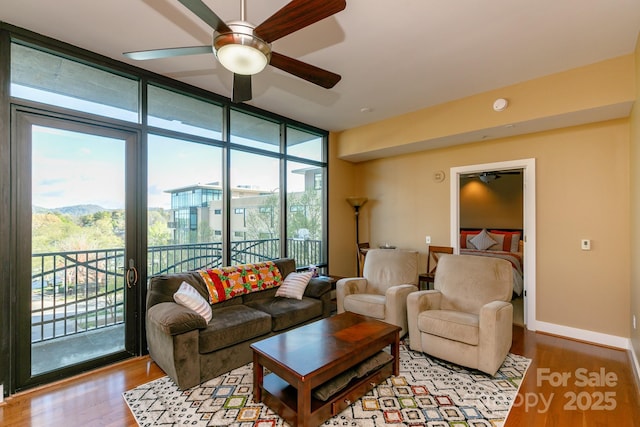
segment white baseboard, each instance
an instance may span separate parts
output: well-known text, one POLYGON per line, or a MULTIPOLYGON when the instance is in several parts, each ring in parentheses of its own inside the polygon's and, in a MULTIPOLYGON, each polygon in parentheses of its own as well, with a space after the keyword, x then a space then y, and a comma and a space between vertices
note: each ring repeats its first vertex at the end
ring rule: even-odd
POLYGON ((586 330, 560 325, 539 321, 537 321, 535 326, 538 331, 569 338, 612 347, 627 350, 631 349, 631 343, 629 338, 617 336, 586 330))

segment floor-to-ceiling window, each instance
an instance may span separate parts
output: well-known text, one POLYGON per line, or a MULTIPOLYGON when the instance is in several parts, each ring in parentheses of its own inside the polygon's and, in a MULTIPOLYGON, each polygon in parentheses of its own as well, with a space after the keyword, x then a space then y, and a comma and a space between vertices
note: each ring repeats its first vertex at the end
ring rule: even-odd
POLYGON ((3 265, 3 276, 11 279, 0 285, 3 295, 17 296, 15 307, 3 301, 3 309, 11 310, 11 325, 24 324, 19 329, 1 325, 1 351, 6 352, 0 378, 6 394, 134 354, 146 352, 142 316, 147 279, 150 275, 291 256, 300 268, 309 265, 327 266, 326 200, 327 132, 260 110, 231 103, 225 98, 77 49, 0 24, 0 35, 11 42, 10 54, 0 58, 0 64, 10 61, 9 76, 0 76, 0 81, 10 81, 8 93, 0 92, 3 108, 11 122, 11 130, 0 135, 1 153, 11 153, 11 173, 0 183, 11 196, 2 213, 14 227, 1 238, 11 259, 3 265), (88 339, 95 344, 92 353, 73 354, 88 339), (62 353, 53 355, 54 343, 62 353))

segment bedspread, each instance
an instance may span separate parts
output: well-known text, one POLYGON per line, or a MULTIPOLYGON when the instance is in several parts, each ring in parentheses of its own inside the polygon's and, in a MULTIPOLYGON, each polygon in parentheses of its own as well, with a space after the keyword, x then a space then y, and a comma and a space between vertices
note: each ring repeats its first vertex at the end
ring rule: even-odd
POLYGON ((507 260, 512 264, 513 270, 513 291, 519 296, 521 295, 524 287, 523 270, 523 254, 514 252, 489 250, 481 250, 464 248, 466 249, 460 249, 460 254, 468 255, 494 257, 507 260))

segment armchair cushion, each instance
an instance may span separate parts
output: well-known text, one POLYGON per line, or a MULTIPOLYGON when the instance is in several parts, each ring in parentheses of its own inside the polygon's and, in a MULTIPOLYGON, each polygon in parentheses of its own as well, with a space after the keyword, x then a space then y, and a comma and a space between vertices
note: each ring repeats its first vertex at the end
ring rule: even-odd
POLYGON ((418 317, 418 328, 423 332, 472 345, 478 345, 479 341, 479 317, 475 315, 467 313, 445 310, 429 310, 421 313, 418 317))
POLYGON ((370 294, 362 294, 354 293, 346 297, 344 301, 344 310, 351 312, 369 316, 379 319, 385 319, 385 309, 386 299, 384 295, 370 294))

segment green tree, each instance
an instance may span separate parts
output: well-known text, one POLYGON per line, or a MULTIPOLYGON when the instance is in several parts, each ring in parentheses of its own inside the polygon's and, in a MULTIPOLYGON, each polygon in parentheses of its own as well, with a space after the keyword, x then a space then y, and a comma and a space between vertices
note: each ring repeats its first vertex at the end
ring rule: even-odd
POLYGON ((302 193, 291 193, 288 195, 287 226, 287 234, 289 238, 299 237, 300 230, 308 230, 308 238, 314 240, 318 240, 322 238, 322 215, 321 192, 314 190, 308 190, 302 193))
POLYGON ((170 219, 169 214, 162 209, 149 210, 147 217, 148 225, 148 231, 147 238, 149 246, 161 246, 170 244, 172 240, 172 234, 167 225, 170 219))
POLYGON ((262 203, 258 206, 247 208, 246 220, 246 239, 258 239, 271 238, 279 236, 279 194, 276 193, 261 197, 262 203))

